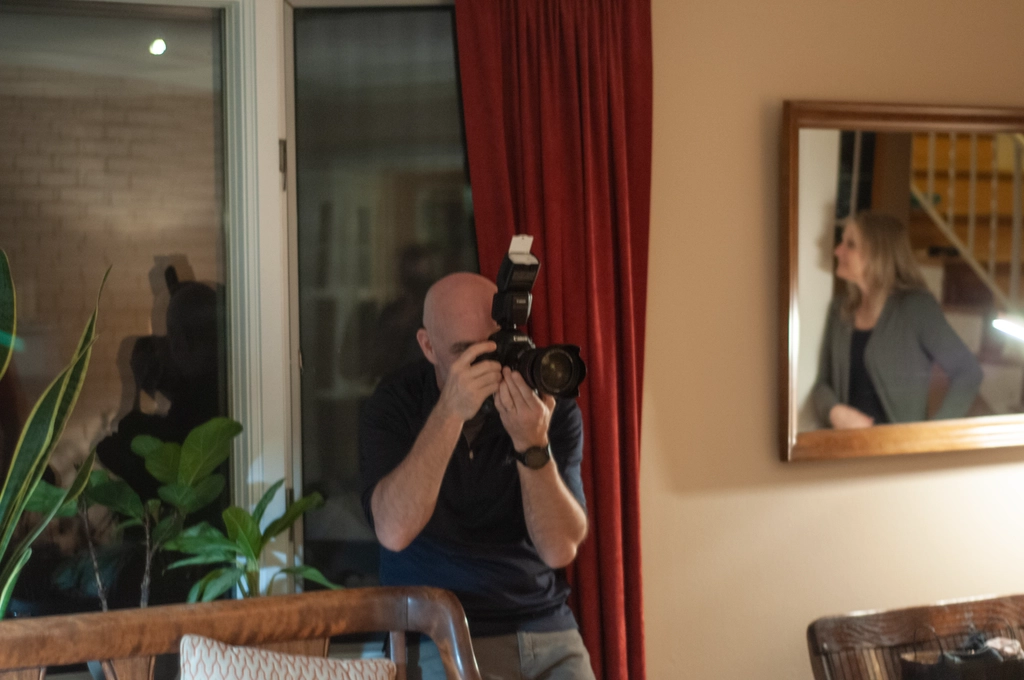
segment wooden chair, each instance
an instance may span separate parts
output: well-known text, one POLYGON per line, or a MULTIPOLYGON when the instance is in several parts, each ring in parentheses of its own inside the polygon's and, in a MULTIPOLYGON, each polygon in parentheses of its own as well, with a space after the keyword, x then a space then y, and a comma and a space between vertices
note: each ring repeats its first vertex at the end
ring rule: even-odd
POLYGON ((807 630, 808 647, 815 680, 900 680, 900 654, 911 650, 937 650, 939 641, 945 649, 961 647, 973 630, 1020 640, 1024 624, 1024 595, 957 601, 940 604, 879 612, 861 612, 840 616, 821 618, 811 623, 807 630), (938 639, 930 632, 929 626, 934 629, 938 639))
POLYGON ((330 637, 343 634, 388 631, 390 635, 390 654, 398 669, 398 680, 406 678, 405 631, 425 633, 437 644, 449 680, 480 680, 463 608, 452 593, 437 588, 362 588, 187 605, 174 605, 107 612, 0 621, 0 680, 45 680, 46 667, 101 660, 107 680, 152 680, 156 655, 176 653, 182 635, 196 634, 234 645, 256 646, 281 652, 326 657, 330 637))

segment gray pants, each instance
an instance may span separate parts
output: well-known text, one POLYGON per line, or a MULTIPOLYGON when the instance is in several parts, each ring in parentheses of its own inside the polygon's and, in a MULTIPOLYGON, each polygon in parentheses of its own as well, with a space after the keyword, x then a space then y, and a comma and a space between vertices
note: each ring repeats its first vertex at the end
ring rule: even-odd
MULTIPOLYGON (((540 633, 523 632, 495 637, 477 637, 472 640, 475 655, 483 680, 594 680, 589 655, 577 630, 540 633)), ((408 649, 408 680, 444 680, 446 676, 436 646, 424 636, 419 645, 411 644, 408 649)))

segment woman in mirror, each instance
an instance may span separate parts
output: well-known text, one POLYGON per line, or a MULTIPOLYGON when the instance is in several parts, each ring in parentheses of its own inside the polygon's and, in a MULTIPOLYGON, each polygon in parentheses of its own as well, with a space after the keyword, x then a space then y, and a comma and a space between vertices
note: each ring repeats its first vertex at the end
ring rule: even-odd
POLYGON ((866 211, 846 221, 840 244, 835 248, 836 276, 846 282, 845 291, 832 301, 823 340, 817 378, 811 397, 820 423, 838 429, 861 428, 879 424, 926 420, 933 363, 938 364, 949 378, 948 389, 933 419, 964 417, 975 400, 983 374, 974 355, 948 323, 937 300, 928 291, 913 256, 906 227, 895 217, 866 211))

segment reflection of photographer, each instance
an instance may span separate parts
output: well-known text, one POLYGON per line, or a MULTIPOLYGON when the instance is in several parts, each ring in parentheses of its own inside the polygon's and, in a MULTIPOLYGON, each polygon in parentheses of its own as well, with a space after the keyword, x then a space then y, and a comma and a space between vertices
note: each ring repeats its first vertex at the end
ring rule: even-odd
MULTIPOLYGON (((138 337, 132 341, 129 363, 134 392, 132 408, 117 424, 116 430, 97 444, 97 456, 104 467, 125 481, 145 500, 158 497, 157 489, 162 485, 145 468, 145 459, 131 452, 131 441, 138 435, 151 435, 163 441, 181 443, 193 428, 222 413, 220 398, 220 351, 218 327, 219 312, 218 293, 211 286, 195 281, 179 281, 174 267, 170 266, 163 272, 170 296, 166 314, 167 334, 138 337), (143 403, 144 396, 151 403, 168 404, 154 412, 143 403)), ((138 601, 138 585, 142 577, 143 559, 141 554, 133 553, 112 584, 111 606, 134 606, 138 601)), ((153 581, 150 603, 184 602, 196 574, 180 570, 169 572, 153 581)), ((227 501, 226 494, 221 499, 190 517, 190 522, 208 521, 216 525, 221 525, 220 513, 227 501)), ((158 563, 156 573, 161 574, 166 565, 158 563)), ((160 561, 172 558, 169 554, 159 556, 160 561)))
MULTIPOLYGON (((382 546, 380 576, 383 585, 429 585, 450 589, 458 595, 467 615, 479 666, 484 677, 540 677, 557 670, 573 678, 593 678, 588 655, 566 602, 570 590, 560 569, 571 562, 588 529, 580 473, 582 454, 582 419, 574 400, 535 391, 518 370, 529 340, 492 340, 500 328, 490 313, 498 287, 478 274, 458 273, 441 278, 427 293, 418 341, 426 358, 384 379, 363 409, 360 430, 360 454, 364 508, 382 546), (520 643, 532 651, 521 664, 520 643), (495 409, 480 408, 492 396, 495 409)), ((425 641, 410 651, 410 677, 445 677, 435 647, 425 641)), ((539 364, 530 379, 534 384, 558 377, 539 364)), ((562 384, 562 390, 574 390, 583 374, 579 354, 576 385, 562 384)))

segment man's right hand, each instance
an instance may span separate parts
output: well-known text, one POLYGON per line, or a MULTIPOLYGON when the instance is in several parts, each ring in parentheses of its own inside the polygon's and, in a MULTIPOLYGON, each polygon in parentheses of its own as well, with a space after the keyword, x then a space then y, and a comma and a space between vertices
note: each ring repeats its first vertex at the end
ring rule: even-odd
POLYGON ((829 418, 834 429, 857 429, 870 427, 874 425, 874 419, 851 406, 844 404, 837 404, 830 409, 829 418))
POLYGON ((489 360, 473 363, 480 355, 497 350, 495 342, 489 340, 469 346, 451 366, 440 395, 439 406, 459 417, 463 421, 467 421, 477 414, 486 398, 494 394, 500 385, 502 379, 501 366, 497 361, 489 360))

